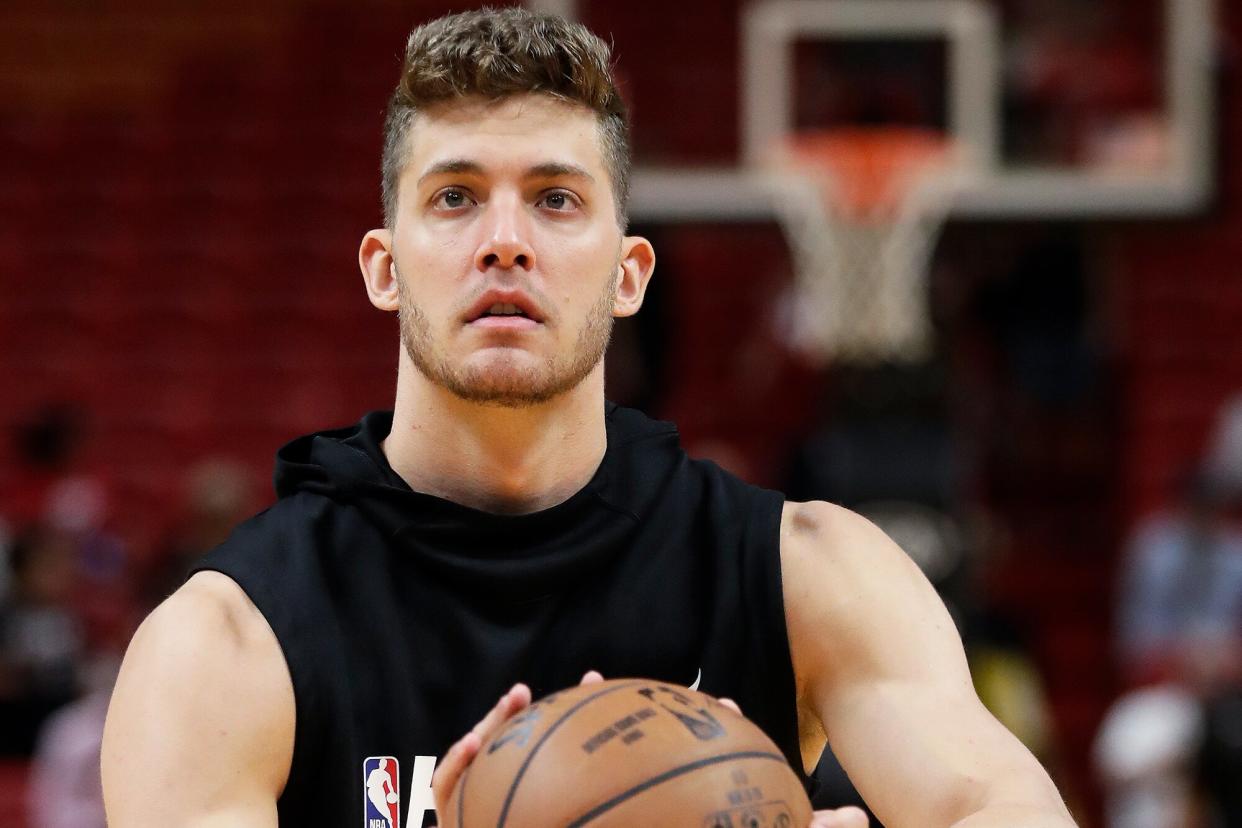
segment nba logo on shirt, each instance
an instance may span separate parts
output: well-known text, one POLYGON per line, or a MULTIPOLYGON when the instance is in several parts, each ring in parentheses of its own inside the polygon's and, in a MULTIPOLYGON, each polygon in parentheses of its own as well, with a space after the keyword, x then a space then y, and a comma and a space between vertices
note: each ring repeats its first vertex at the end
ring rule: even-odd
POLYGON ((363 778, 364 784, 364 828, 399 828, 400 797, 399 792, 399 769, 397 760, 393 757, 369 757, 364 760, 363 778))

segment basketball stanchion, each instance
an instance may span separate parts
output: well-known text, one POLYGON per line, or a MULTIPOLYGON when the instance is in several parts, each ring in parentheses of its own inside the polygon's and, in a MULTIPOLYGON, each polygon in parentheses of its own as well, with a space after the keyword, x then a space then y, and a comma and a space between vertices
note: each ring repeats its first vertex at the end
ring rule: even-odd
POLYGON ((777 215, 792 250, 795 276, 791 345, 818 363, 844 362, 862 364, 919 362, 930 356, 933 344, 926 275, 936 240, 957 191, 971 180, 972 168, 955 143, 944 134, 925 129, 886 126, 845 128, 796 133, 772 151, 764 172, 777 215))

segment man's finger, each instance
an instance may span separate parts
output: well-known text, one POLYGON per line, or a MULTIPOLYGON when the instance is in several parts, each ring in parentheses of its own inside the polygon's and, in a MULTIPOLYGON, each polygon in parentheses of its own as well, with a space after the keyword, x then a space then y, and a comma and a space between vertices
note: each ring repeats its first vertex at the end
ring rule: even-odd
POLYGON ((580 682, 580 685, 587 685, 599 683, 604 680, 602 675, 599 671, 591 670, 584 674, 580 682))
POLYGON ((865 812, 859 808, 851 806, 838 809, 814 812, 810 828, 868 828, 868 819, 865 812))
POLYGON ((498 727, 530 703, 531 697, 529 688, 522 684, 517 684, 502 696, 496 704, 480 722, 450 748, 434 772, 432 782, 433 794, 438 812, 445 806, 460 777, 477 754, 483 743, 498 727))
POLYGON ((480 738, 480 742, 486 740, 496 728, 517 712, 529 705, 531 698, 531 692, 527 686, 519 683, 502 696, 498 702, 484 718, 472 728, 471 732, 480 738))
POLYGON ((736 702, 729 698, 720 698, 716 700, 721 704, 739 715, 742 715, 740 708, 736 702))
POLYGON ((453 745, 435 770, 432 781, 433 797, 437 813, 442 813, 459 778, 477 753, 481 743, 477 736, 471 732, 453 745))

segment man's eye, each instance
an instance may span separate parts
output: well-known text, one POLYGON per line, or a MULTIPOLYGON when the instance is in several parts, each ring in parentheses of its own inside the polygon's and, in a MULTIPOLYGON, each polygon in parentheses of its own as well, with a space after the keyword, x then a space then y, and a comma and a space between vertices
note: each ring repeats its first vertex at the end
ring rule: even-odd
POLYGON ((471 201, 465 192, 457 189, 446 189, 437 195, 434 201, 435 206, 447 209, 454 209, 468 205, 471 201))
POLYGON ((568 193, 557 191, 545 194, 541 200, 542 205, 556 211, 566 211, 571 210, 577 205, 573 198, 568 193))

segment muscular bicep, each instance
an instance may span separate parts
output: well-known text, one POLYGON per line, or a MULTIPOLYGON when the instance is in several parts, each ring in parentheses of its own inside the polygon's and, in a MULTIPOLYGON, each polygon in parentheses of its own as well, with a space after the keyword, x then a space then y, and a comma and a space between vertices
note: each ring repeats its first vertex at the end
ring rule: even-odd
POLYGON ((792 505, 787 509, 782 547, 791 649, 803 699, 820 717, 835 753, 870 806, 886 825, 949 825, 988 803, 1060 803, 1054 787, 1033 756, 985 710, 975 694, 958 632, 940 599, 910 559, 878 529, 853 513, 824 504, 792 505))
POLYGON ((101 756, 105 801, 111 828, 175 825, 202 826, 276 826, 276 801, 287 778, 292 752, 295 713, 292 687, 280 648, 267 624, 233 581, 216 573, 200 573, 160 607, 141 625, 127 652, 108 713, 101 756))

